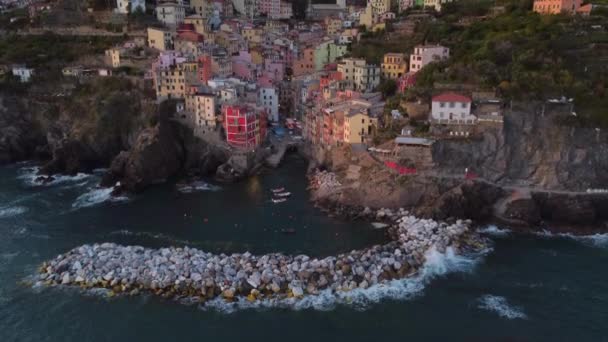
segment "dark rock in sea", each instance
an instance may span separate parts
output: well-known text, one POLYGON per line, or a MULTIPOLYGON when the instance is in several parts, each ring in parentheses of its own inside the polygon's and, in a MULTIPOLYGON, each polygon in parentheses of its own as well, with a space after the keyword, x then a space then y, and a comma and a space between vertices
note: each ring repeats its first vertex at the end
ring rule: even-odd
POLYGON ((175 140, 171 130, 160 125, 143 131, 138 137, 131 150, 127 152, 121 152, 113 161, 106 175, 104 175, 101 186, 114 186, 119 181, 123 188, 131 192, 140 192, 150 185, 163 181, 172 176, 176 175, 182 166, 185 153, 179 142, 175 140))

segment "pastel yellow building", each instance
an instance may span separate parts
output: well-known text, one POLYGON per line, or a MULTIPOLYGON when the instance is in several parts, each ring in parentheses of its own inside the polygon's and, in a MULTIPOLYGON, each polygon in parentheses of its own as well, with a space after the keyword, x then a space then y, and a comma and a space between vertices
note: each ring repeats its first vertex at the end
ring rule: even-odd
POLYGON ((263 29, 259 28, 250 27, 247 27, 243 28, 241 33, 243 37, 248 43, 255 44, 260 44, 262 41, 263 33, 263 29))
POLYGON ((156 28, 147 28, 148 42, 148 46, 156 49, 161 51, 172 50, 173 48, 173 33, 167 30, 156 28))
POLYGON ((401 53, 388 53, 384 55, 383 62, 381 65, 382 75, 385 79, 391 79, 395 80, 403 76, 407 71, 407 63, 405 54, 401 53))
POLYGON ((183 63, 161 70, 154 75, 155 79, 156 94, 158 99, 166 99, 185 98, 187 91, 187 85, 195 83, 197 79, 198 64, 194 62, 190 63, 183 63))
POLYGON ((326 17, 324 21, 325 26, 326 30, 326 34, 329 36, 333 36, 341 32, 343 24, 343 20, 342 20, 338 18, 326 17))
POLYGON ((106 61, 107 64, 113 68, 117 68, 121 66, 120 57, 120 50, 116 48, 112 48, 105 51, 106 61))
POLYGON ((187 94, 185 100, 185 109, 192 114, 195 127, 203 127, 216 128, 216 106, 215 97, 212 93, 195 92, 197 93, 187 94))
POLYGON ((345 116, 344 125, 344 135, 343 142, 351 144, 362 143, 365 141, 366 137, 370 137, 373 133, 374 129, 377 125, 377 118, 371 118, 366 112, 362 111, 354 111, 356 112, 349 113, 345 116))

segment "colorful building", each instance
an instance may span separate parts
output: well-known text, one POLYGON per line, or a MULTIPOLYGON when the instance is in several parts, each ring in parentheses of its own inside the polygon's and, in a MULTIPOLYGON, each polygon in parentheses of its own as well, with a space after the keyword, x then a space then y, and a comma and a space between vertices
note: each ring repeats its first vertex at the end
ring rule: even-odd
POLYGON ((383 62, 381 65, 382 72, 382 76, 386 79, 391 79, 395 80, 403 76, 407 71, 407 63, 406 59, 405 54, 399 53, 388 53, 384 55, 383 62))
POLYGON ((215 95, 208 91, 202 91, 197 89, 188 93, 185 98, 185 108, 192 116, 194 127, 205 127, 213 129, 215 128, 217 123, 216 110, 216 104, 215 95))
POLYGON ((246 150, 251 150, 256 148, 262 144, 266 136, 266 114, 264 109, 249 105, 228 105, 224 107, 224 128, 226 132, 226 141, 232 146, 246 150))
POLYGON ((533 11, 542 14, 559 14, 561 13, 574 14, 578 11, 582 4, 582 0, 535 0, 533 6, 533 11))
POLYGON ((173 48, 173 33, 168 30, 156 28, 148 28, 147 30, 148 42, 148 46, 156 49, 161 51, 172 50, 173 48))

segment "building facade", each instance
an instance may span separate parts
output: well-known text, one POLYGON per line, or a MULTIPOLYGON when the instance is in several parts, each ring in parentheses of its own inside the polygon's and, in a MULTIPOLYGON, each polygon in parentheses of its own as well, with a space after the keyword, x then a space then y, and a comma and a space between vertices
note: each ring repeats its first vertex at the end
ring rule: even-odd
POLYGON ((207 92, 203 92, 195 91, 197 92, 188 93, 185 98, 185 108, 192 116, 193 122, 195 127, 207 127, 213 129, 215 128, 217 123, 216 112, 216 103, 214 94, 207 92))
POLYGON ((162 51, 173 50, 173 34, 171 31, 162 29, 154 28, 147 28, 148 42, 148 46, 155 49, 162 51))
POLYGON ((437 95, 432 98, 431 107, 431 118, 434 123, 447 124, 470 124, 475 123, 476 117, 471 114, 471 108, 472 100, 468 96, 460 95, 462 94, 448 92, 437 95))
POLYGON ((264 108, 265 108, 268 115, 268 119, 273 122, 279 122, 279 95, 275 87, 261 87, 258 91, 258 104, 264 108))
POLYGON ((246 150, 251 150, 256 148, 261 145, 266 135, 266 114, 264 110, 248 105, 228 105, 224 107, 224 128, 226 132, 226 140, 231 146, 246 150))
POLYGON ((410 71, 414 72, 418 72, 425 66, 432 62, 444 60, 449 58, 449 48, 438 45, 422 45, 414 47, 414 53, 410 55, 410 71))
POLYGON ((582 4, 582 0, 534 0, 533 11, 542 14, 559 14, 561 13, 574 14, 578 11, 582 4))
POLYGON ((156 14, 157 20, 161 22, 170 27, 175 27, 183 23, 185 19, 185 6, 181 4, 177 3, 162 3, 156 6, 156 14))
POLYGON ((405 54, 399 53, 386 53, 383 58, 383 62, 381 65, 382 72, 382 76, 386 79, 391 79, 395 80, 403 76, 407 71, 407 63, 406 59, 405 54))

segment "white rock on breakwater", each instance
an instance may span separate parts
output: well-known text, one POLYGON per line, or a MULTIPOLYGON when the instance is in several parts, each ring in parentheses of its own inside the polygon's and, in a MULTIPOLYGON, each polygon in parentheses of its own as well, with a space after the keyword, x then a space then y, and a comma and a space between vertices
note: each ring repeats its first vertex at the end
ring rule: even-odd
POLYGON ((111 289, 111 294, 121 292, 136 294, 143 290, 168 297, 193 297, 202 301, 218 296, 231 300, 238 296, 246 296, 251 300, 271 296, 298 297, 317 294, 320 290, 349 291, 358 288, 365 288, 397 278, 403 278, 416 271, 424 262, 426 252, 432 249, 442 252, 451 246, 457 251, 463 247, 482 248, 483 244, 478 236, 469 230, 467 222, 459 221, 451 225, 404 215, 397 219, 389 231, 393 242, 324 258, 314 258, 304 255, 293 256, 276 253, 256 256, 248 252, 231 254, 214 254, 187 247, 150 249, 139 246, 123 246, 112 243, 106 243, 80 246, 43 264, 40 270, 39 283, 44 284, 78 285, 86 288, 99 287, 111 289))

